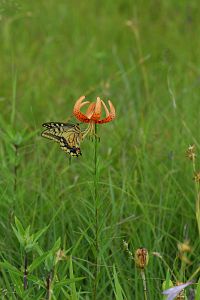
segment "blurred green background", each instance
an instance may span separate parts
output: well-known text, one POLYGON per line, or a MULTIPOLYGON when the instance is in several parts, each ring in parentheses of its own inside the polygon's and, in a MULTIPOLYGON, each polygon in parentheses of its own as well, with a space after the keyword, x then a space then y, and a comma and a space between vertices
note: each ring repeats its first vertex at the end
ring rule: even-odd
MULTIPOLYGON (((82 1, 54 0, 26 1, 0 0, 0 133, 1 137, 0 150, 1 167, 0 178, 0 241, 0 254, 18 266, 19 254, 18 243, 10 226, 16 215, 26 227, 30 223, 33 231, 50 224, 48 231, 40 242, 47 250, 60 235, 64 249, 73 248, 75 275, 87 277, 80 285, 80 290, 90 294, 92 287, 92 268, 89 262, 92 258, 93 231, 90 225, 94 223, 93 206, 93 143, 86 139, 82 145, 83 157, 73 160, 70 166, 68 159, 58 146, 41 138, 42 123, 50 121, 65 121, 71 116, 74 103, 83 94, 90 100, 95 100, 98 95, 106 101, 110 99, 116 107, 117 117, 115 121, 99 127, 100 142, 99 147, 100 184, 99 191, 102 203, 100 217, 100 232, 101 240, 100 251, 101 263, 97 299, 114 299, 112 276, 114 263, 127 299, 142 299, 141 293, 142 289, 138 273, 122 249, 122 239, 128 240, 132 251, 144 245, 151 254, 154 250, 162 255, 178 278, 185 282, 199 266, 199 236, 196 224, 195 207, 195 194, 192 165, 184 156, 188 145, 194 143, 199 151, 200 111, 199 107, 200 63, 200 7, 198 1, 167 1, 151 0, 134 1, 122 0, 82 1), (183 277, 179 278, 180 263, 177 257, 177 241, 190 240, 193 251, 183 277)), ((166 276, 167 268, 160 259, 151 255, 147 275, 151 299, 161 299, 161 285, 166 276)), ((197 154, 197 170, 200 162, 197 154)), ((89 294, 81 298, 91 299, 89 294)), ((2 278, 1 283, 3 289, 5 283, 2 278)))

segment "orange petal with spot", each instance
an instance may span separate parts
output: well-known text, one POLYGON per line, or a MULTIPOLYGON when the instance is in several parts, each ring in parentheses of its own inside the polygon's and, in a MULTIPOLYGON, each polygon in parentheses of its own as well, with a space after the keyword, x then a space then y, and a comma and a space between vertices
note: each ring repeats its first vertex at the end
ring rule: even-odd
POLYGON ((91 102, 88 101, 82 102, 85 98, 85 96, 81 96, 76 102, 74 106, 74 110, 80 110, 80 108, 89 103, 91 102))
POLYGON ((90 121, 87 116, 83 114, 80 110, 80 108, 89 103, 89 101, 82 102, 85 98, 85 96, 81 96, 76 102, 74 106, 73 113, 74 115, 79 121, 88 123, 90 121))
POLYGON ((101 100, 98 96, 97 99, 95 106, 93 115, 91 116, 91 120, 94 120, 92 121, 96 122, 100 119, 101 115, 101 100))

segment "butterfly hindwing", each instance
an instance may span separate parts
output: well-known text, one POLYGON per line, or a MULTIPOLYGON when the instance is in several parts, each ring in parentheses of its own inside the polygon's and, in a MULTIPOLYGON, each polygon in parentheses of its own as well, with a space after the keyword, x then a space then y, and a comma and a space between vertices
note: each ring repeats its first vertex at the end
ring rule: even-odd
POLYGON ((64 130, 62 134, 62 135, 67 141, 71 148, 72 147, 79 147, 80 145, 80 143, 82 139, 82 134, 80 130, 79 126, 71 128, 67 130, 64 130))
POLYGON ((81 152, 80 148, 78 147, 69 147, 69 145, 66 140, 65 138, 61 137, 60 140, 60 146, 63 151, 71 155, 71 156, 75 156, 79 157, 77 156, 82 155, 81 152))

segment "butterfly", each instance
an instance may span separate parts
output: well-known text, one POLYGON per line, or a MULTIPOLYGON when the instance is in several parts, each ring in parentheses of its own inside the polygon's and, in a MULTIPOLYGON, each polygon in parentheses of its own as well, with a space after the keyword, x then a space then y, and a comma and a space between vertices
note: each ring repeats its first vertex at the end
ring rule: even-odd
POLYGON ((58 122, 48 122, 50 123, 45 123, 41 125, 47 129, 43 131, 41 135, 46 138, 54 141, 60 144, 61 149, 65 152, 69 154, 70 156, 74 156, 78 157, 78 156, 82 155, 80 147, 80 143, 82 140, 83 136, 79 126, 79 124, 64 123, 58 122))

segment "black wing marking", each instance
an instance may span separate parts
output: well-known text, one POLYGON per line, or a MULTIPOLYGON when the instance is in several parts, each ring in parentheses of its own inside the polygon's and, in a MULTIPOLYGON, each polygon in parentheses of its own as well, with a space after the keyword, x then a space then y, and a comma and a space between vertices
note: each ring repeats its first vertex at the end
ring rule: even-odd
POLYGON ((48 129, 64 127, 67 128, 71 128, 77 125, 75 124, 70 123, 54 122, 49 122, 47 123, 43 123, 42 126, 48 128, 48 129))

